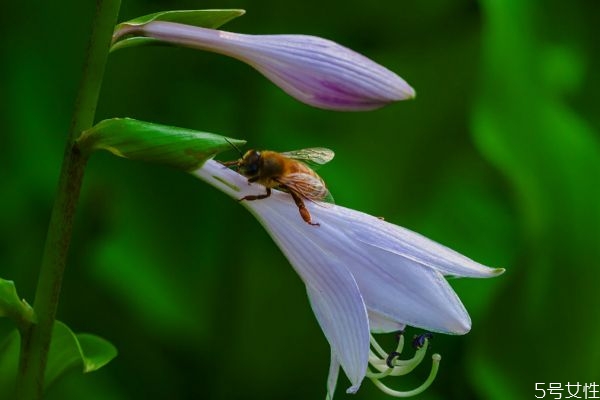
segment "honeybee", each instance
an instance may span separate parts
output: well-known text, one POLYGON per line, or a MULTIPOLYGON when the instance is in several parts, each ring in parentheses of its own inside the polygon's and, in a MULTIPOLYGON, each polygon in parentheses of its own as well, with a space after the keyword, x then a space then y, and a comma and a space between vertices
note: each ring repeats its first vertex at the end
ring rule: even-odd
POLYGON ((224 166, 233 166, 239 173, 248 178, 248 183, 258 183, 266 187, 266 194, 244 196, 239 201, 252 201, 268 198, 271 194, 271 189, 277 189, 289 193, 295 202, 304 221, 313 226, 319 226, 319 223, 313 223, 309 212, 305 205, 304 200, 316 202, 334 202, 324 182, 310 166, 318 167, 332 160, 335 154, 332 150, 324 148, 309 148, 300 150, 281 153, 266 150, 262 151, 254 150, 248 150, 239 160, 224 162, 224 166))

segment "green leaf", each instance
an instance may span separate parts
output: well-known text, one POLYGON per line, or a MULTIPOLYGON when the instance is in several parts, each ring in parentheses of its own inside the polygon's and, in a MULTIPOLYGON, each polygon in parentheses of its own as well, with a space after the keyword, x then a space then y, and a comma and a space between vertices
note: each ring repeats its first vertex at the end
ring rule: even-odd
POLYGON ((53 332, 52 344, 49 352, 48 361, 45 378, 45 384, 47 388, 60 377, 73 368, 81 366, 83 373, 95 371, 102 367, 116 357, 117 351, 113 345, 104 339, 91 334, 74 334, 66 325, 59 321, 56 321, 53 332))
POLYGON ((232 145, 244 145, 245 141, 226 138, 219 135, 176 127, 162 125, 126 118, 116 118, 102 121, 90 129, 84 132, 77 141, 82 151, 89 152, 100 149, 104 149, 118 156, 131 159, 165 164, 188 171, 198 168, 208 159, 220 152, 231 149, 232 145))
POLYGON ((151 44, 162 43, 155 39, 130 36, 136 34, 135 28, 154 21, 166 21, 207 28, 215 29, 232 20, 244 14, 246 10, 238 9, 216 9, 212 10, 179 10, 159 12, 143 16, 118 24, 115 29, 111 51, 129 47, 151 44))
MULTIPOLYGON (((49 351, 44 384, 46 389, 66 373, 78 367, 85 373, 91 372, 99 369, 116 357, 117 351, 113 345, 104 339, 91 334, 75 334, 62 322, 56 320, 53 330, 51 346, 49 351)), ((0 399, 12 398, 18 367, 20 337, 16 329, 8 334, 0 343, 0 399)))
POLYGON ((25 300, 21 300, 18 295, 13 281, 11 281, 0 279, 0 317, 7 317, 13 319, 20 329, 24 327, 30 323, 35 321, 35 317, 33 309, 25 300))
POLYGON ((114 43, 111 47, 110 52, 121 49, 131 47, 141 46, 148 45, 160 44, 169 45, 165 43, 153 38, 141 37, 129 37, 114 43))
POLYGON ((142 16, 136 18, 117 25, 117 29, 121 25, 142 25, 154 21, 165 21, 174 22, 208 28, 216 28, 228 22, 233 19, 245 14, 245 10, 239 9, 212 9, 210 10, 176 10, 159 12, 142 16))
POLYGON ((76 335, 79 344, 82 351, 84 364, 83 365, 83 373, 87 373, 95 371, 101 368, 110 362, 114 358, 118 355, 118 351, 111 343, 104 339, 95 335, 87 333, 81 333, 76 335))

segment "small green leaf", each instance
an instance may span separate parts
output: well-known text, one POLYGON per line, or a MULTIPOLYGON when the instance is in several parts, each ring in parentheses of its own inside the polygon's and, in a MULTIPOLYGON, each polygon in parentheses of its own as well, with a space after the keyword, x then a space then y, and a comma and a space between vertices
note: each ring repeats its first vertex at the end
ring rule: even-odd
POLYGON ((153 38, 141 37, 129 37, 116 42, 111 46, 110 52, 121 49, 129 47, 135 47, 139 46, 159 44, 169 45, 165 43, 153 38))
MULTIPOLYGON (((104 339, 91 334, 75 334, 62 322, 56 321, 53 330, 53 334, 46 368, 44 385, 46 389, 66 373, 75 368, 80 367, 83 373, 91 372, 99 369, 116 357, 117 351, 113 345, 104 339)), ((17 373, 20 342, 20 337, 16 329, 8 334, 0 343, 0 399, 12 398, 17 373)))
POLYGON ((204 162, 220 152, 231 149, 232 145, 244 145, 245 141, 227 138, 214 134, 176 127, 162 125, 126 118, 115 118, 101 121, 96 125, 83 133, 77 141, 81 151, 90 152, 100 149, 106 150, 118 156, 135 160, 166 164, 187 171, 199 168, 204 162))
POLYGON ((131 25, 142 25, 154 21, 167 21, 208 28, 216 28, 228 22, 233 19, 245 14, 245 10, 241 9, 213 9, 209 10, 180 10, 164 11, 146 15, 121 23, 117 27, 124 24, 131 25))
POLYGON ((155 21, 166 21, 207 28, 215 29, 235 18, 244 14, 246 10, 236 9, 215 9, 213 10, 179 10, 159 12, 143 16, 118 24, 115 28, 111 50, 112 51, 128 47, 160 43, 160 41, 154 39, 131 36, 136 34, 136 27, 155 21))
POLYGON ((90 334, 75 334, 62 322, 56 320, 53 332, 52 341, 48 357, 48 361, 45 378, 45 384, 47 388, 61 376, 73 368, 81 366, 84 373, 95 371, 110 362, 117 354, 116 348, 109 342, 97 336, 90 334))
POLYGON ((13 281, 11 281, 0 279, 0 317, 7 317, 13 319, 20 329, 24 327, 30 323, 35 321, 35 317, 33 309, 25 300, 21 300, 18 295, 13 281))
POLYGON ((110 362, 114 358, 116 357, 118 353, 116 348, 109 342, 104 339, 92 334, 84 333, 76 335, 78 341, 83 355, 83 372, 86 373, 95 371, 101 368, 110 362))

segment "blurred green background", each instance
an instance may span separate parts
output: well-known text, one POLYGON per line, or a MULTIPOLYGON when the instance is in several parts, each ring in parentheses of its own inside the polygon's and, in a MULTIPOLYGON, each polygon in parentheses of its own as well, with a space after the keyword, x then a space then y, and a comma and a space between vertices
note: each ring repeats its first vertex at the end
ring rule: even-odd
MULTIPOLYGON (((444 357, 437 381, 420 399, 533 399, 536 383, 600 383, 600 192, 600 79, 596 76, 600 66, 600 2, 564 1, 381 0, 369 3, 354 1, 159 1, 123 0, 120 21, 166 9, 243 8, 249 12, 223 28, 244 33, 303 33, 327 37, 359 51, 403 76, 418 92, 417 99, 367 113, 335 113, 310 108, 290 98, 248 66, 221 56, 179 48, 147 47, 115 52, 109 60, 96 119, 124 116, 247 139, 249 146, 283 151, 322 145, 336 150, 336 159, 320 171, 340 205, 359 209, 424 234, 487 265, 507 267, 506 275, 492 280, 452 280, 452 284, 472 315, 473 332, 463 337, 436 335, 432 347, 444 357)), ((48 399, 319 399, 324 397, 330 350, 307 302, 304 286, 268 235, 242 207, 207 185, 174 169, 122 160, 105 153, 93 155, 86 173, 58 316, 76 332, 93 332, 113 342, 121 354, 103 370, 88 375, 72 374, 51 389, 48 399)), ((12 2, 0 15, 2 58, 0 65, 2 140, 0 148, 0 277, 16 281, 20 295, 32 302, 50 210, 93 14, 95 1, 67 0, 59 2, 12 2)), ((336 398, 386 399, 367 379, 356 396, 345 395, 346 379, 341 378, 336 398)), ((425 363, 413 376, 388 382, 391 386, 410 390, 429 373, 425 363)))

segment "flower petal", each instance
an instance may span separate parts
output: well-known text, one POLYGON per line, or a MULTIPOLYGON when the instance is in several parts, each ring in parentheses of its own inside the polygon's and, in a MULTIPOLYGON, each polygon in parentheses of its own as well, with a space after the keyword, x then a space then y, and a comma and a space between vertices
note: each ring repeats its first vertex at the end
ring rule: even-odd
POLYGON ((455 334, 465 334, 471 329, 471 321, 467 312, 460 300, 441 273, 435 270, 389 252, 362 244, 361 249, 369 253, 372 263, 369 267, 362 267, 350 268, 358 283, 368 308, 391 320, 432 331, 455 334))
POLYGON ((397 319, 391 319, 388 317, 381 314, 374 310, 368 309, 369 323, 371 333, 386 333, 403 331, 407 325, 397 321, 397 319))
POLYGON ((315 107, 343 111, 369 110, 381 107, 391 102, 413 98, 416 92, 401 78, 391 71, 364 56, 334 42, 322 38, 305 35, 250 35, 233 33, 163 21, 154 21, 141 26, 127 28, 148 37, 175 44, 215 52, 236 58, 252 66, 294 98, 315 107))
MULTIPOLYGON (((333 251, 341 247, 340 240, 344 240, 343 233, 330 227, 323 229, 306 224, 300 217, 296 206, 290 198, 289 194, 274 190, 269 198, 258 201, 247 201, 240 203, 252 212, 265 228, 288 259, 306 285, 309 299, 318 321, 338 360, 352 384, 351 390, 357 390, 365 374, 368 362, 369 346, 369 323, 366 308, 358 286, 353 276, 333 251)), ((261 185, 249 185, 243 176, 210 159, 195 174, 231 196, 238 199, 250 194, 258 194, 264 190, 261 185)))
MULTIPOLYGON (((317 227, 308 225, 303 220, 289 194, 274 190, 269 198, 258 201, 242 202, 262 223, 306 284, 309 298, 318 321, 332 348, 336 360, 342 367, 352 383, 351 392, 355 391, 364 377, 368 360, 369 342, 369 328, 376 332, 387 332, 400 329, 406 324, 444 333, 463 334, 469 331, 471 322, 468 314, 458 297, 445 279, 443 274, 478 277, 488 277, 498 275, 502 270, 488 268, 420 235, 363 213, 334 205, 326 207, 310 202, 305 203, 314 221, 321 224, 317 227)), ((249 185, 244 177, 211 160, 195 173, 234 198, 265 192, 261 185, 249 185)))
MULTIPOLYGON (((314 313, 321 327, 331 346, 332 353, 336 353, 336 359, 341 365, 352 385, 346 392, 354 393, 358 390, 365 375, 368 363, 369 345, 369 331, 366 310, 364 312, 364 321, 356 311, 344 306, 337 297, 346 297, 337 295, 332 296, 307 286, 307 291, 314 313)), ((364 303, 361 301, 364 311, 364 303)))
POLYGON ((365 305, 357 284, 353 277, 344 264, 339 261, 336 255, 324 249, 338 248, 330 243, 337 241, 335 237, 329 236, 326 241, 320 233, 317 238, 314 233, 321 228, 308 225, 297 214, 294 219, 289 219, 289 199, 282 198, 268 203, 262 202, 253 202, 247 205, 256 215, 283 252, 306 285, 309 299, 317 319, 327 339, 352 385, 349 391, 353 392, 357 390, 365 374, 368 361, 369 347, 369 323, 365 305))
MULTIPOLYGON (((352 235, 354 220, 346 218, 338 206, 325 207, 312 207, 311 212, 321 223, 320 229, 326 236, 333 235, 336 230, 350 234, 339 241, 338 248, 346 250, 337 253, 335 257, 350 270, 358 285, 368 310, 397 323, 419 327, 433 331, 456 334, 464 334, 470 330, 470 319, 462 303, 440 272, 433 268, 423 265, 405 257, 354 239, 352 235)), ((374 218, 381 223, 385 222, 374 218)))
POLYGON ((326 400, 333 400, 334 395, 337 383, 339 372, 340 364, 332 348, 331 351, 331 358, 330 365, 327 382, 327 391, 326 400))
POLYGON ((459 277, 472 277, 485 278, 498 276, 504 272, 504 268, 490 268, 478 263, 463 255, 419 234, 402 227, 392 224, 367 214, 355 210, 339 207, 335 210, 341 219, 352 222, 347 228, 352 236, 357 240, 364 243, 398 255, 435 269, 446 275, 451 275, 459 277))
MULTIPOLYGON (((310 267, 303 264, 307 262, 320 265, 319 270, 330 268, 324 260, 335 260, 335 266, 341 264, 350 271, 357 283, 366 306, 370 313, 375 314, 399 325, 406 324, 434 331, 458 334, 466 333, 470 328, 470 319, 464 307, 441 273, 451 271, 456 274, 475 276, 490 276, 494 271, 417 234, 363 213, 334 205, 324 207, 308 202, 307 206, 315 221, 322 223, 319 227, 308 226, 297 214, 297 209, 287 194, 273 190, 273 195, 265 200, 242 203, 260 219, 266 219, 262 222, 306 283, 324 279, 314 274, 310 276, 303 270, 310 271, 310 267), (336 255, 326 253, 323 249, 328 249, 336 255), (290 251, 296 251, 296 255, 289 255, 290 251), (304 248, 300 251, 296 250, 300 246, 304 248), (283 243, 280 238, 287 238, 283 243)), ((209 160, 199 174, 210 165, 213 172, 240 186, 238 198, 248 194, 254 194, 262 190, 260 185, 249 186, 239 174, 225 169, 209 160)), ((385 331, 391 329, 373 320, 376 329, 385 331)))

